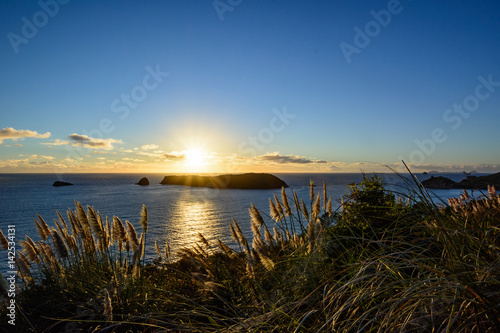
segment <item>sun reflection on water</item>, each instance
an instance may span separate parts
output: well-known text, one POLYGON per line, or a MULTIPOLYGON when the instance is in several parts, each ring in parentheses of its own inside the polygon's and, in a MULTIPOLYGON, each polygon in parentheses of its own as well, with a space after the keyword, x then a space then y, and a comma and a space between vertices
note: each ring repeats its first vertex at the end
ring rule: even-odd
POLYGON ((209 240, 214 240, 218 238, 223 231, 217 222, 218 218, 217 210, 213 202, 206 200, 201 200, 193 201, 180 198, 175 204, 173 208, 171 224, 168 233, 167 237, 174 247, 185 246, 190 247, 199 241, 198 233, 200 233, 209 240))

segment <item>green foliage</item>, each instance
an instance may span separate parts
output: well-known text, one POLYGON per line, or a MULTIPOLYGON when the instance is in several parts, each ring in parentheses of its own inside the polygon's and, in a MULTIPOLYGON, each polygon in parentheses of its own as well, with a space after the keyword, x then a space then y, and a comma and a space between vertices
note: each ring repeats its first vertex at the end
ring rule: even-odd
POLYGON ((397 205, 395 195, 384 188, 383 179, 374 175, 368 178, 365 174, 360 184, 349 185, 347 196, 347 201, 343 204, 340 224, 347 225, 364 229, 369 227, 376 228, 388 226, 396 219, 401 212, 399 208, 403 207, 403 205, 397 205))

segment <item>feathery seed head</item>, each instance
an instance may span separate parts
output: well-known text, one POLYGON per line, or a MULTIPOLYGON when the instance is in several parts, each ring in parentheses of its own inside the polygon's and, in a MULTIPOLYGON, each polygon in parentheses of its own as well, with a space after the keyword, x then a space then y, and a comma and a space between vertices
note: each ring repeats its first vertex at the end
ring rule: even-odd
POLYGON ((276 207, 276 206, 273 201, 269 198, 269 202, 270 212, 271 218, 276 221, 279 221, 280 217, 280 216, 276 207))
POLYGON ((2 249, 7 250, 9 247, 9 243, 7 239, 3 233, 1 229, 0 231, 0 244, 2 248, 2 249))
POLYGON ((133 225, 127 220, 126 220, 128 235, 131 242, 133 252, 134 251, 135 251, 139 243, 139 242, 136 231, 133 225))
POLYGON ((142 227, 144 233, 146 234, 148 229, 148 214, 147 210, 146 205, 143 204, 140 215, 141 215, 140 223, 142 227))
POLYGON ((264 225, 264 221, 260 213, 256 207, 252 204, 251 203, 251 207, 249 210, 252 222, 255 222, 259 227, 263 225, 264 225))
POLYGON ((58 254, 60 258, 64 258, 68 256, 68 250, 65 243, 57 230, 53 230, 51 234, 55 249, 58 254))
POLYGON ((285 214, 286 216, 290 216, 291 214, 291 210, 286 193, 285 189, 286 188, 282 187, 281 192, 282 199, 284 210, 285 208, 285 214))

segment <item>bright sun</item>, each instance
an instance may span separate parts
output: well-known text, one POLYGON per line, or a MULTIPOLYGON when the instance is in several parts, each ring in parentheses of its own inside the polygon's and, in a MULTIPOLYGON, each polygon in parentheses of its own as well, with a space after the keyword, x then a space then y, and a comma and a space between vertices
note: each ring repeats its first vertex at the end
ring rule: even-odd
POLYGON ((185 151, 186 163, 187 165, 194 166, 200 166, 204 164, 205 157, 205 153, 202 151, 198 149, 190 149, 185 151))

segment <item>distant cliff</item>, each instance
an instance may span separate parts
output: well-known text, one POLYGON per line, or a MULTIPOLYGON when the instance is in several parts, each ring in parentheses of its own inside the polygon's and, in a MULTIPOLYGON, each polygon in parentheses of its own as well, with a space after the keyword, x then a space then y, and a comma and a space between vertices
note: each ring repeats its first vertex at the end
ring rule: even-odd
POLYGON ((456 182, 448 178, 440 176, 436 177, 432 176, 429 180, 422 181, 422 185, 427 188, 436 189, 487 189, 487 185, 492 185, 496 187, 496 188, 500 188, 500 173, 484 176, 469 176, 465 179, 459 182, 456 182))
POLYGON ((273 175, 264 173, 248 173, 244 174, 211 176, 187 175, 179 176, 165 176, 160 184, 167 185, 181 185, 195 187, 224 188, 222 189, 277 189, 288 186, 284 181, 273 175))

